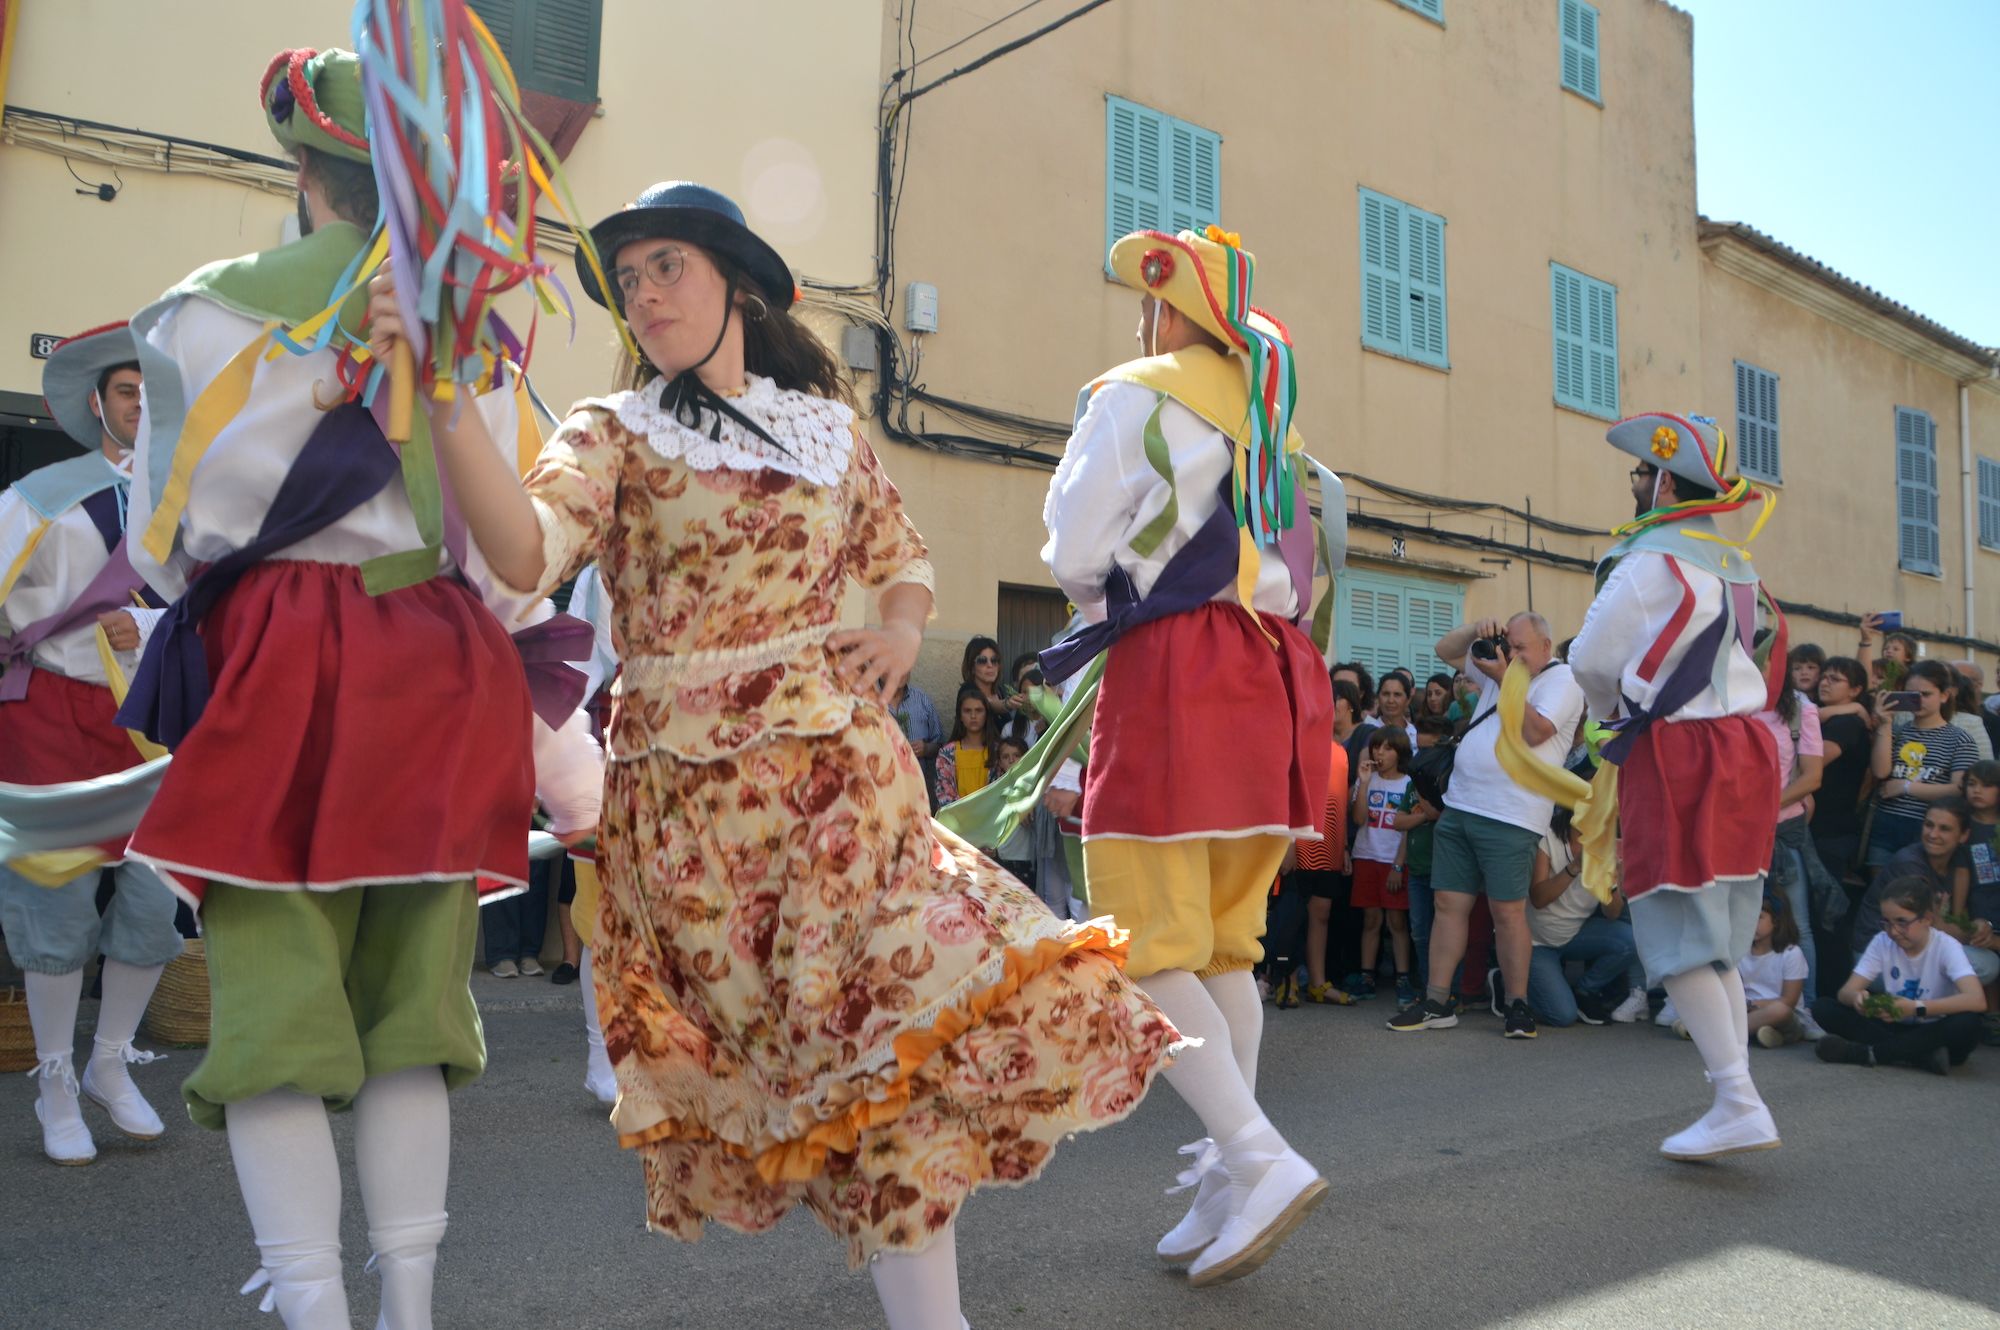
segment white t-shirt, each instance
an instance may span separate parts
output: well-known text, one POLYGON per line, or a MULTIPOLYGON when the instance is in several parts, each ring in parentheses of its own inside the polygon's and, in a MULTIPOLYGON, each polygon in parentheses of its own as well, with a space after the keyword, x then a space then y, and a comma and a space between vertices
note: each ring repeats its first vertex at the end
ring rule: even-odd
POLYGON ((1780 952, 1774 951, 1759 955, 1753 951, 1740 959, 1737 966, 1747 999, 1753 1001, 1767 1001, 1783 997, 1783 983, 1795 980, 1803 982, 1808 976, 1807 961, 1801 948, 1795 944, 1780 952))
MULTIPOLYGON (((1528 922, 1533 944, 1558 950, 1573 940, 1584 922, 1596 912, 1599 902, 1579 878, 1571 882, 1559 896, 1547 906, 1528 909, 1528 922)), ((1542 849, 1548 856, 1551 872, 1562 872, 1570 861, 1566 842, 1551 829, 1543 834, 1542 849)))
POLYGON ((1378 775, 1370 782, 1367 793, 1367 821, 1357 832, 1352 853, 1355 858, 1394 864, 1400 851, 1404 833, 1393 828, 1393 819, 1400 808, 1409 785, 1409 777, 1403 774, 1393 778, 1383 778, 1378 775))
POLYGON ((1892 996, 1930 1002, 1956 994, 1958 979, 1975 975, 1961 943, 1934 927, 1925 951, 1913 957, 1904 951, 1887 932, 1877 933, 1854 966, 1854 973, 1867 980, 1881 979, 1884 991, 1892 996))
MULTIPOLYGON (((1527 792, 1511 780, 1497 763, 1496 744, 1500 722, 1496 715, 1468 730, 1459 746, 1445 800, 1446 807, 1486 817, 1541 834, 1549 825, 1554 809, 1552 800, 1527 792)), ((1564 761, 1586 702, 1567 665, 1554 661, 1530 683, 1527 703, 1554 726, 1554 734, 1531 750, 1543 760, 1559 767, 1564 761)), ((1469 653, 1462 664, 1466 674, 1480 684, 1480 694, 1472 715, 1475 720, 1497 703, 1499 684, 1477 669, 1469 653)))

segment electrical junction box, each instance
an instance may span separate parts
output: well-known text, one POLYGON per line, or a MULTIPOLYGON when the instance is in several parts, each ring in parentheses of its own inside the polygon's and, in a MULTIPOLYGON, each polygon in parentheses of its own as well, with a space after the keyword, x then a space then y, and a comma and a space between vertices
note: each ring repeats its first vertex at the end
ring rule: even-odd
POLYGON ((872 372, 878 368, 878 351, 875 328, 857 325, 848 325, 842 329, 840 339, 842 358, 849 368, 857 371, 872 372))
POLYGON ((935 333, 938 329, 938 290, 933 284, 912 281, 906 288, 905 307, 905 325, 907 330, 914 333, 935 333))

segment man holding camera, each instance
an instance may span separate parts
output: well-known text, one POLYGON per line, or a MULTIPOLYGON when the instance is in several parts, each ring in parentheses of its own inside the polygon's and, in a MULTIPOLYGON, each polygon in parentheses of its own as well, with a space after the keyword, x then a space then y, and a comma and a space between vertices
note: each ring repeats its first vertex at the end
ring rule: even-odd
POLYGON ((1566 665, 1556 660, 1548 621, 1530 610, 1507 621, 1486 620, 1454 629, 1436 644, 1436 653, 1448 663, 1459 664, 1480 687, 1472 718, 1459 743, 1434 838, 1432 884, 1435 896, 1426 994, 1388 1021, 1390 1030, 1410 1032, 1456 1026, 1459 1012, 1450 986, 1466 949, 1468 923, 1476 897, 1484 892, 1491 908, 1504 987, 1505 1038, 1536 1038, 1537 1028, 1526 1001, 1532 943, 1527 920, 1527 899, 1536 849, 1552 821, 1553 801, 1517 786, 1501 768, 1495 749, 1499 725, 1493 713, 1509 661, 1519 659, 1532 675, 1522 737, 1542 760, 1561 765, 1584 709, 1584 698, 1566 665))

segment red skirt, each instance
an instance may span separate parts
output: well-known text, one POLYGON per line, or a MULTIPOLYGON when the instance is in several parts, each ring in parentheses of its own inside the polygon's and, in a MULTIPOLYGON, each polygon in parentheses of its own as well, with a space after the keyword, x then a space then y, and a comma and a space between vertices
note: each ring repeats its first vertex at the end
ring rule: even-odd
POLYGON ((157 795, 131 839, 130 854, 160 869, 178 893, 198 905, 208 879, 277 890, 330 890, 384 883, 490 878, 509 889, 525 885, 534 786, 529 696, 521 660, 501 625, 464 585, 441 578, 371 598, 356 566, 279 559, 258 565, 224 596, 202 626, 213 690, 203 715, 174 755, 157 795))
MULTIPOLYGON (((117 705, 108 687, 37 668, 30 671, 26 698, 0 704, 0 782, 31 785, 57 784, 94 778, 130 768, 143 760, 129 734, 115 720, 117 705)), ((123 838, 98 847, 112 863, 123 860, 123 838)))
POLYGON ((1717 719, 1655 723, 1639 736, 1621 769, 1619 795, 1624 892, 1631 899, 1655 889, 1694 891, 1726 881, 1745 881, 1767 872, 1772 859, 1780 791, 1775 742, 1768 729, 1754 718, 1736 716, 1717 719))
POLYGON ((1280 639, 1274 649, 1249 613, 1234 604, 1215 602, 1132 629, 1109 650, 1093 722, 1083 809, 1083 835, 1163 840, 1267 834, 1310 835, 1325 803, 1331 770, 1332 703, 1329 676, 1319 654, 1302 632, 1270 615, 1263 618, 1280 639))

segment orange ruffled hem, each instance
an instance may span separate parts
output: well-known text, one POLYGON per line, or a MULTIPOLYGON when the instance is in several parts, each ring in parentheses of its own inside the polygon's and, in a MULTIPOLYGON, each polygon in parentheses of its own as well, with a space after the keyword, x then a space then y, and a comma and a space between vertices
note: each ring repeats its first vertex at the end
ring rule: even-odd
MULTIPOLYGON (((1008 948, 1003 954, 1003 974, 997 982, 942 1011, 928 1029, 903 1031, 893 1042, 898 1068, 882 1099, 859 1099, 837 1116, 814 1126, 803 1137, 784 1141, 761 1150, 727 1141, 717 1142, 727 1152, 749 1159, 766 1184, 807 1181, 823 1172, 828 1155, 858 1150, 861 1132, 893 1122, 906 1112, 912 1099, 911 1078, 933 1055, 984 1021, 989 1013, 1015 996, 1028 981, 1047 971, 1075 952, 1089 951, 1105 955, 1123 969, 1130 944, 1127 935, 1090 924, 1063 938, 1043 939, 1026 948, 1008 948)), ((670 1117, 638 1133, 620 1134, 621 1147, 634 1148, 663 1140, 712 1141, 715 1134, 705 1126, 670 1117)))

